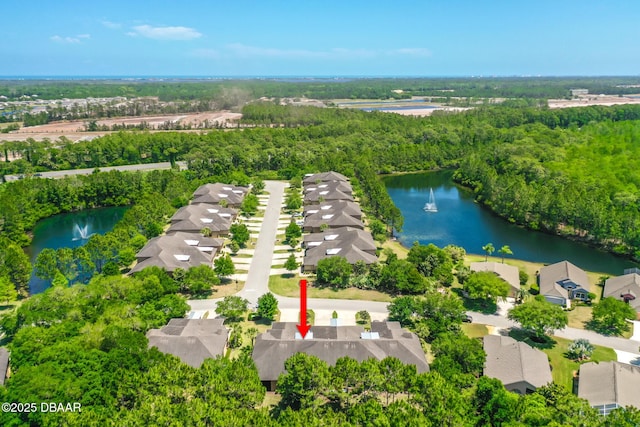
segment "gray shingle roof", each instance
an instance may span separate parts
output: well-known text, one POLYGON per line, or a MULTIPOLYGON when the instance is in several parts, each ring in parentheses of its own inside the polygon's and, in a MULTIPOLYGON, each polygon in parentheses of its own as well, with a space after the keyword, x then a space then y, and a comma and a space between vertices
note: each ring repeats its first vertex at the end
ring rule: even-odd
POLYGON ((323 201, 332 201, 339 200, 354 201, 352 194, 347 194, 339 190, 315 189, 317 190, 306 192, 304 195, 304 204, 317 204, 323 201))
POLYGON ((227 201, 228 206, 236 207, 241 204, 249 189, 246 187, 240 187, 227 184, 215 183, 213 184, 205 184, 199 187, 194 193, 192 204, 206 203, 209 204, 218 204, 223 200, 227 201))
POLYGON ((312 271, 316 269, 320 260, 335 256, 339 256, 344 258, 352 265, 360 261, 364 262, 367 266, 377 262, 377 258, 376 256, 362 250, 353 245, 343 244, 340 242, 328 242, 318 247, 316 247, 307 249, 303 261, 303 271, 312 271))
POLYGON ((181 207, 171 218, 171 225, 167 232, 168 234, 176 231, 199 232, 204 228, 208 228, 216 234, 228 234, 232 221, 237 214, 236 210, 229 208, 224 208, 218 205, 212 205, 203 203, 201 204, 189 205, 181 207))
POLYGON ((342 181, 334 181, 332 182, 326 182, 315 184, 305 184, 303 191, 305 194, 310 193, 316 191, 328 191, 332 192, 339 191, 343 193, 348 195, 352 195, 353 190, 350 183, 342 181))
POLYGON ((173 271, 177 268, 187 269, 194 266, 203 265, 211 265, 216 252, 223 244, 223 239, 210 238, 204 237, 198 233, 175 232, 169 235, 164 235, 150 239, 147 243, 136 255, 138 262, 131 271, 133 273, 150 266, 156 266, 164 269, 169 272, 173 271))
POLYGON ((304 206, 304 214, 305 216, 320 212, 334 213, 335 212, 340 211, 357 219, 362 219, 362 212, 358 204, 354 202, 345 200, 339 200, 337 201, 324 202, 320 204, 308 205, 304 206))
POLYGON ((552 378, 547 356, 544 352, 533 348, 525 343, 517 341, 510 337, 504 336, 488 335, 483 338, 484 348, 487 355, 484 372, 485 376, 499 379, 506 387, 510 385, 525 382, 536 388, 540 387, 551 382, 552 378))
POLYGON ((633 273, 610 278, 605 281, 603 297, 612 297, 622 301, 623 299, 622 295, 629 295, 636 298, 628 302, 636 311, 640 310, 640 275, 633 273))
POLYGON ((323 224, 325 224, 330 228, 352 227, 362 229, 364 228, 364 224, 360 220, 341 211, 327 212, 322 211, 309 215, 304 218, 303 229, 306 232, 319 232, 323 224))
POLYGON ((313 174, 306 176, 303 180, 303 184, 309 184, 318 182, 337 181, 348 181, 347 177, 337 172, 329 171, 330 172, 325 172, 313 174))
POLYGON ((578 396, 587 400, 593 406, 609 404, 617 404, 620 406, 633 406, 640 409, 640 367, 617 362, 601 362, 599 363, 592 362, 581 365, 579 373, 578 396))
POLYGON ((339 242, 343 245, 352 245, 375 256, 376 248, 376 244, 369 232, 358 228, 350 227, 342 227, 340 228, 330 229, 323 232, 309 234, 304 236, 303 242, 303 246, 309 249, 320 246, 325 247, 332 242, 339 242))
POLYGON ((317 357, 333 366, 339 358, 347 356, 359 361, 363 361, 372 358, 379 360, 389 357, 396 357, 404 363, 416 365, 418 373, 428 371, 429 367, 418 338, 410 332, 402 329, 393 322, 372 322, 372 332, 379 332, 380 339, 362 339, 361 334, 365 330, 359 326, 312 326, 313 339, 294 339, 296 328, 295 323, 283 323, 279 322, 273 324, 272 329, 257 336, 252 356, 262 381, 272 381, 277 380, 280 374, 284 372, 284 362, 294 354, 300 352, 317 357))
POLYGON ((578 285, 587 291, 590 291, 590 284, 586 272, 568 261, 563 261, 550 265, 546 266, 540 269, 539 281, 540 285, 540 294, 545 295, 549 295, 562 297, 568 300, 568 294, 567 290, 560 286, 559 282, 569 280, 578 285))
POLYGON ((168 324, 160 329, 152 329, 147 332, 147 337, 149 341, 149 348, 156 347, 162 352, 175 355, 185 363, 198 369, 206 358, 213 358, 224 355, 229 331, 223 324, 223 319, 184 319, 171 319, 168 324))

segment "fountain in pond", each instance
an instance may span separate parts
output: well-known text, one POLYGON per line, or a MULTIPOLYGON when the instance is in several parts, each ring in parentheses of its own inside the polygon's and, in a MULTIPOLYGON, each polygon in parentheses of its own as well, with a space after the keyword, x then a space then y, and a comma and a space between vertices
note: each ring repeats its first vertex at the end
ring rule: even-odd
POLYGON ((89 225, 87 224, 81 227, 79 224, 75 223, 74 225, 73 232, 73 241, 82 240, 86 240, 92 235, 90 234, 89 233, 89 225))

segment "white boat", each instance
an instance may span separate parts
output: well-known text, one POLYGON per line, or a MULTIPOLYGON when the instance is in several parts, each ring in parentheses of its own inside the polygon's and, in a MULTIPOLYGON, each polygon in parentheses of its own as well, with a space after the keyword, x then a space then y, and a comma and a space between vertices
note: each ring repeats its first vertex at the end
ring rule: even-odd
POLYGON ((424 211, 429 212, 438 212, 437 206, 435 200, 433 190, 431 187, 430 192, 429 200, 424 206, 424 211))

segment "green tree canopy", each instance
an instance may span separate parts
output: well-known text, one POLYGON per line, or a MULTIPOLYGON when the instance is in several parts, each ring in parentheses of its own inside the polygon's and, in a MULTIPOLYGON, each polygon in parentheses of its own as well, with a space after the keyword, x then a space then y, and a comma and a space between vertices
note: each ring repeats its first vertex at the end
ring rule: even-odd
POLYGON ((214 260, 214 269, 215 273, 222 277, 226 277, 234 274, 235 270, 234 264, 232 258, 227 254, 223 254, 225 255, 220 256, 214 260))
POLYGON ((346 288, 349 284, 349 278, 352 272, 352 266, 344 257, 338 256, 333 256, 323 259, 318 262, 316 273, 318 282, 321 285, 325 285, 340 288, 346 288))
POLYGON ((472 272, 464 283, 464 290, 468 292, 470 298, 492 300, 495 302, 496 298, 505 298, 508 296, 510 289, 510 285, 505 281, 494 273, 492 272, 472 272))
POLYGON ((269 292, 258 298, 257 315, 262 318, 270 320, 274 320, 276 314, 278 310, 278 301, 272 293, 269 292))
POLYGON ((549 302, 539 297, 535 299, 514 307, 508 311, 508 319, 519 322, 524 329, 528 330, 539 338, 552 334, 555 330, 564 328, 568 323, 568 319, 567 315, 560 306, 549 302))
POLYGON ((225 318, 230 322, 234 322, 239 321, 241 316, 248 310, 249 301, 238 296, 227 296, 222 299, 224 300, 218 302, 215 312, 221 316, 225 318))
POLYGON ((602 333, 616 335, 629 330, 630 324, 627 320, 635 320, 637 315, 635 309, 628 304, 613 297, 608 297, 602 299, 599 303, 594 306, 592 313, 592 319, 589 323, 590 327, 602 333))

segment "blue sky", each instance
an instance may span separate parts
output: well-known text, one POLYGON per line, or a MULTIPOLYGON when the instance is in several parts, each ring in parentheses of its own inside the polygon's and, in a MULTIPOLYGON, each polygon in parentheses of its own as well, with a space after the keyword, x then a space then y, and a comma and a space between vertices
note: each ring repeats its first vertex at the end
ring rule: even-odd
POLYGON ((224 1, 122 1, 33 0, 29 2, 3 1, 0 31, 0 76, 146 76, 393 76, 640 75, 640 1, 546 0, 458 0, 386 1, 370 0, 224 1))

